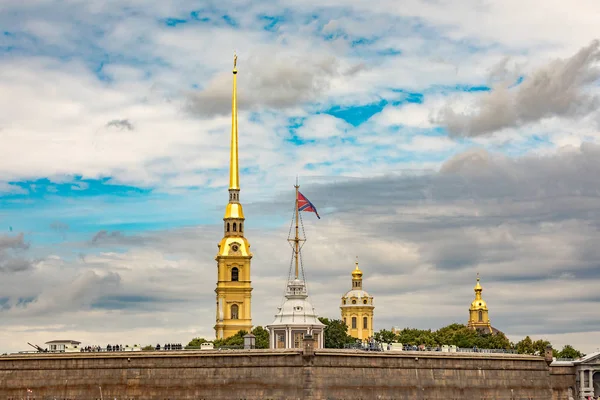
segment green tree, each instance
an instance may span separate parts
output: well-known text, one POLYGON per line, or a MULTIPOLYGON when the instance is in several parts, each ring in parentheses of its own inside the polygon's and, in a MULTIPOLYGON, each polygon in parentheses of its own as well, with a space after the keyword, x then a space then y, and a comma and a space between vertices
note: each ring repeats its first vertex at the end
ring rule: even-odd
POLYGON ((190 347, 200 347, 201 344, 208 342, 209 341, 203 338, 197 337, 198 338, 193 338, 188 344, 187 346, 190 347))
POLYGON ((439 329, 433 334, 437 345, 441 346, 444 345, 453 345, 464 348, 471 348, 475 346, 480 347, 485 340, 479 333, 478 331, 470 328, 462 324, 455 323, 439 329))
POLYGON ((319 321, 326 325, 324 333, 324 344, 325 348, 344 348, 345 344, 355 343, 356 339, 351 336, 347 334, 347 325, 343 321, 339 320, 330 320, 327 318, 320 317, 319 321))
POLYGON ((560 358, 569 358, 576 359, 584 356, 584 354, 579 351, 575 349, 570 345, 566 344, 563 348, 558 354, 557 357, 560 358))
POLYGON ((240 330, 234 335, 224 340, 222 346, 243 346, 244 342, 243 336, 245 336, 248 332, 244 330, 240 330))
POLYGON ((147 345, 143 347, 142 350, 146 351, 153 350, 154 350, 154 346, 150 345, 147 345))
POLYGON ((519 354, 534 354, 535 352, 532 339, 528 336, 526 336, 526 337, 515 345, 515 348, 519 354))
POLYGON ((534 354, 543 356, 545 354, 545 350, 548 345, 551 345, 549 341, 540 339, 533 342, 533 346, 534 354))
POLYGON ((424 330, 409 328, 405 328, 396 335, 396 341, 405 345, 419 345, 434 346, 437 344, 433 334, 431 330, 424 330))
POLYGON ((383 329, 373 335, 376 341, 384 343, 390 343, 397 342, 397 338, 396 334, 391 331, 383 329))
POLYGON ((483 336, 487 338, 485 345, 479 346, 480 348, 499 349, 505 349, 507 350, 512 348, 512 344, 503 332, 499 332, 495 334, 484 334, 483 336))
POLYGON ((268 349, 269 347, 269 332, 261 326, 258 326, 253 329, 251 333, 256 337, 255 342, 255 347, 258 349, 268 349))

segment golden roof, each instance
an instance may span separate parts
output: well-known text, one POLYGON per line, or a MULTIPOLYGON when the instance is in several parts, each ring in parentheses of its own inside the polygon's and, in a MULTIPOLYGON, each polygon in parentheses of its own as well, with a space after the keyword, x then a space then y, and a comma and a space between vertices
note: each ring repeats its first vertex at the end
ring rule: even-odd
POLYGON ((355 269, 353 270, 352 275, 353 279, 358 279, 362 278, 363 273, 359 268, 358 264, 358 260, 356 260, 355 265, 355 269))
POLYGON ((483 310, 487 310, 487 303, 482 299, 475 299, 471 304, 471 309, 474 310, 479 310, 479 309, 483 310))

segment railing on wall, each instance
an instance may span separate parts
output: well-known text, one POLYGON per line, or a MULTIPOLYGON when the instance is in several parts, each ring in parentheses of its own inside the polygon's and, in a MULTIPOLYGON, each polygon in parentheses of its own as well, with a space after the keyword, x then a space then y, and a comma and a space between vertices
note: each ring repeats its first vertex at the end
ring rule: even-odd
POLYGON ((434 346, 428 346, 404 345, 400 347, 400 345, 392 346, 392 344, 373 342, 369 342, 365 343, 353 343, 344 345, 344 349, 353 349, 369 351, 412 351, 435 352, 450 352, 473 353, 485 353, 508 354, 517 354, 517 351, 513 349, 481 349, 476 347, 472 348, 459 348, 455 347, 451 348, 445 348, 434 346))

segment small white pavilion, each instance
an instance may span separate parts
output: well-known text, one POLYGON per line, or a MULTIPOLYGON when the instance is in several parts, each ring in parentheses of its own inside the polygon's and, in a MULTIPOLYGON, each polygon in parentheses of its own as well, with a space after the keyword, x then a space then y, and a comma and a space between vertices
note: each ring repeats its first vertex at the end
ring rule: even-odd
POLYGON ((325 325, 318 320, 318 315, 309 300, 303 270, 302 271, 302 280, 299 276, 299 261, 301 257, 299 243, 306 240, 299 238, 299 212, 298 201, 299 197, 298 184, 296 186, 295 237, 287 240, 293 243, 293 259, 295 266, 295 272, 293 276, 290 269, 283 304, 279 307, 274 322, 267 326, 270 336, 270 349, 278 349, 303 348, 304 335, 312 335, 315 348, 324 348, 324 333, 325 325))
POLYGON ((315 341, 315 348, 324 348, 324 339, 323 334, 325 325, 319 321, 315 309, 309 301, 305 282, 300 279, 296 278, 288 281, 284 303, 279 307, 274 321, 267 328, 270 334, 270 348, 302 348, 304 335, 308 334, 312 335, 315 341))

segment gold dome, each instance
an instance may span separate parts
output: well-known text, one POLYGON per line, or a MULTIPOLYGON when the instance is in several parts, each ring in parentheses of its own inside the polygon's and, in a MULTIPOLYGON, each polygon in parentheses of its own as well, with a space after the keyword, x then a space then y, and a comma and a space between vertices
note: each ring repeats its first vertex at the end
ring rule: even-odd
POLYGON ((480 299, 475 299, 471 304, 471 309, 481 309, 486 310, 487 308, 487 304, 484 300, 480 299))
POLYGON ((477 277, 477 282, 475 287, 474 288, 475 292, 479 291, 480 293, 482 290, 482 285, 481 287, 480 282, 479 273, 477 277))
POLYGON ((363 272, 359 269, 358 262, 357 260, 355 263, 355 268, 352 273, 352 277, 355 279, 359 279, 362 278, 363 272))

